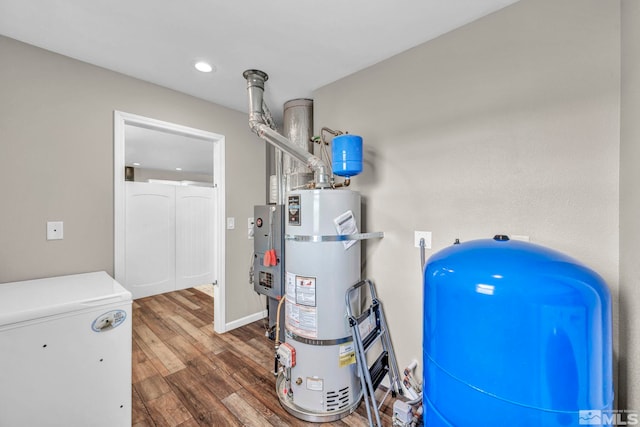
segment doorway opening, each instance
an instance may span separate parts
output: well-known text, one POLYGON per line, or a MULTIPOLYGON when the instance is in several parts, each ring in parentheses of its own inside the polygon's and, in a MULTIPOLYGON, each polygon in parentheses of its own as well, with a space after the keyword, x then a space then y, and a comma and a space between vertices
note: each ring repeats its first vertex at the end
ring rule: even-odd
POLYGON ((224 181, 225 139, 223 135, 119 111, 114 111, 114 261, 115 279, 133 292, 134 298, 192 286, 203 280, 213 284, 214 318, 214 330, 219 333, 226 331, 224 282, 225 276, 225 185, 224 181), (153 238, 162 245, 157 253, 148 253, 145 248, 153 248, 153 238), (163 277, 141 278, 145 268, 157 275, 159 270, 163 277), (149 230, 162 233, 152 238, 145 234, 149 230), (148 230, 141 232, 142 226, 147 226, 148 230), (172 275, 176 276, 170 284, 172 275))

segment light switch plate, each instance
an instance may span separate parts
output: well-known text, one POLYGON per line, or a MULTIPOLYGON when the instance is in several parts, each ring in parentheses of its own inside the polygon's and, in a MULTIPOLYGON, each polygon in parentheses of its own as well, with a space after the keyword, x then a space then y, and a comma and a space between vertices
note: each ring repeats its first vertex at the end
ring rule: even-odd
POLYGON ((254 219, 253 217, 249 217, 248 220, 248 239, 253 239, 254 237, 254 219))
POLYGON ((63 221, 47 221, 47 240, 59 240, 63 239, 63 221))
POLYGON ((227 217, 226 221, 227 229, 235 229, 235 218, 233 217, 227 217))

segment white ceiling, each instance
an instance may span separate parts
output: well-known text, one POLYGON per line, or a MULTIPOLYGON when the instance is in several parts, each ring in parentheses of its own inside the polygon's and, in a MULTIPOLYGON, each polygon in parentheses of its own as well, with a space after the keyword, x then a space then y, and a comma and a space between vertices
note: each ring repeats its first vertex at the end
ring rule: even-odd
POLYGON ((292 98, 311 97, 314 90, 468 23, 517 1, 512 0, 237 0, 0 0, 0 34, 55 52, 207 100, 240 111, 247 111, 246 84, 241 72, 252 67, 269 73, 265 97, 276 120, 280 119, 283 103, 292 98), (198 59, 211 62, 217 71, 205 75, 192 67, 198 59))
POLYGON ((518 0, 235 0, 0 0, 0 34, 55 52, 239 110, 246 111, 245 81, 241 73, 250 67, 268 72, 267 99, 275 116, 289 98, 311 97, 313 90, 388 58, 513 3, 518 0), (195 60, 209 60, 217 69, 216 73, 203 74, 193 68, 195 60))

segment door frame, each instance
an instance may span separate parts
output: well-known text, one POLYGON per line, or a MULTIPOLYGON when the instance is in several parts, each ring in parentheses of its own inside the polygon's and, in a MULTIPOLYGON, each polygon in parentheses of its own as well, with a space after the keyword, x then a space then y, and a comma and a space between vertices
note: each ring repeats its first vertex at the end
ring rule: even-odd
POLYGON ((124 171, 125 165, 125 125, 131 125, 188 136, 211 141, 213 145, 213 174, 215 207, 214 236, 214 267, 216 274, 214 285, 214 331, 220 333, 226 332, 225 299, 225 214, 225 136, 219 134, 133 114, 114 110, 114 259, 114 267, 115 279, 124 283, 125 271, 126 248, 125 243, 125 224, 126 212, 124 171))

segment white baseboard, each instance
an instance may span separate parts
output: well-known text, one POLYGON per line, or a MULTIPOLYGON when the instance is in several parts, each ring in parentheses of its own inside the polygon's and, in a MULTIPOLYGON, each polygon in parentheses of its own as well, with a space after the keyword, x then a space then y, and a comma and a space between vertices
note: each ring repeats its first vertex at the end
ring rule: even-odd
POLYGON ((225 328, 225 332, 232 330, 256 321, 265 318, 268 314, 267 310, 264 310, 244 317, 228 323, 226 323, 225 328))

